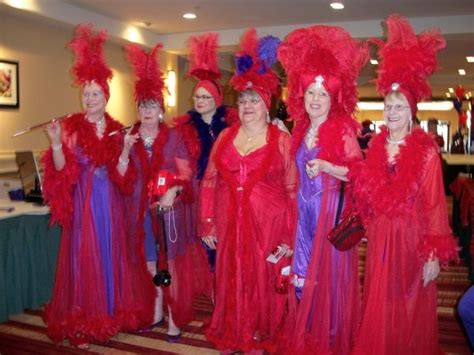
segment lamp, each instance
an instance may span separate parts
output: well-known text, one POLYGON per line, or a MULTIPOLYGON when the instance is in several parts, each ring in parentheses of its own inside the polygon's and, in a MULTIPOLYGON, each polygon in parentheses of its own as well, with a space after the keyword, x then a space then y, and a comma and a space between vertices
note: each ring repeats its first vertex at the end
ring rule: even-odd
POLYGON ((175 107, 176 105, 176 72, 173 70, 168 70, 167 73, 166 84, 168 91, 167 100, 167 106, 170 107, 175 107))

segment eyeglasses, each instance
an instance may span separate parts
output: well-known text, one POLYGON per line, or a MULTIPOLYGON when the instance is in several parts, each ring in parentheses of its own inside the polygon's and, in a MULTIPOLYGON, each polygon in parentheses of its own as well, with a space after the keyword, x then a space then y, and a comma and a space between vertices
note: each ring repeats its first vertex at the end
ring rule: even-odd
POLYGON ((204 95, 195 95, 194 94, 193 99, 197 101, 201 100, 205 101, 209 100, 213 98, 212 96, 204 95))
POLYGON ((159 109, 160 107, 160 105, 156 103, 140 103, 138 107, 140 108, 138 109, 159 109))
POLYGON ((406 108, 410 107, 406 105, 397 104, 393 105, 385 104, 384 107, 384 111, 389 112, 393 109, 391 108, 393 108, 395 112, 399 112, 406 108))
POLYGON ((254 106, 261 102, 262 100, 259 98, 253 98, 245 99, 241 98, 243 99, 238 99, 238 101, 237 102, 239 106, 244 106, 245 104, 249 104, 253 106, 254 106))

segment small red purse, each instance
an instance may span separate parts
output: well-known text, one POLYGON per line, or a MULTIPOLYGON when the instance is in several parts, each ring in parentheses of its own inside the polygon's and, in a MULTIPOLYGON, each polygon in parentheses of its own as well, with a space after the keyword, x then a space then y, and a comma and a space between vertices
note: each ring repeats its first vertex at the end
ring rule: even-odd
POLYGON ((327 236, 329 242, 331 242, 336 249, 340 251, 346 251, 356 246, 365 235, 365 230, 359 215, 352 211, 344 214, 344 218, 340 219, 344 197, 344 188, 345 182, 341 182, 340 195, 339 197, 338 208, 335 221, 335 226, 327 236))

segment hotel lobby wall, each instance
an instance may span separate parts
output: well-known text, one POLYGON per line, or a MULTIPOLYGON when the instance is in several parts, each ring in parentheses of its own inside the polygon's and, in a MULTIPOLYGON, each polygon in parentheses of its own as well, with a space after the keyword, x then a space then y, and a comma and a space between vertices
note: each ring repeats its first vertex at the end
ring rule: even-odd
MULTIPOLYGON (((14 132, 50 119, 81 110, 79 89, 74 86, 70 70, 73 60, 73 55, 67 44, 73 35, 73 27, 45 21, 30 17, 14 16, 0 11, 0 59, 19 61, 20 97, 20 108, 0 108, 0 171, 2 171, 2 163, 6 159, 10 160, 15 150, 44 150, 48 145, 48 141, 44 133, 39 130, 17 138, 10 138, 14 132)), ((106 109, 113 117, 125 124, 131 124, 136 118, 136 111, 133 99, 133 76, 122 47, 122 42, 108 40, 105 46, 105 55, 107 63, 113 68, 114 76, 110 85, 111 97, 106 109)), ((177 56, 163 51, 160 57, 160 64, 165 75, 169 69, 177 71, 177 56)), ((176 107, 167 109, 167 116, 176 115, 176 107)))

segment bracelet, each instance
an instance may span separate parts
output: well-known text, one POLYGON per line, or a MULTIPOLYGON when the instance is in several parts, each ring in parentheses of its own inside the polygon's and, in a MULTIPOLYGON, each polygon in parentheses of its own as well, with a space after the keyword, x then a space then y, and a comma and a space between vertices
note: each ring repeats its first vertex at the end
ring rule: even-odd
POLYGON ((52 145, 52 149, 55 151, 60 151, 62 148, 62 143, 61 143, 57 145, 52 145))
POLYGON ((326 172, 327 174, 331 174, 334 170, 335 166, 331 163, 327 163, 329 164, 329 167, 326 172))
POLYGON ((123 166, 127 166, 129 164, 129 160, 127 157, 127 160, 122 159, 121 155, 119 158, 119 164, 123 166))

